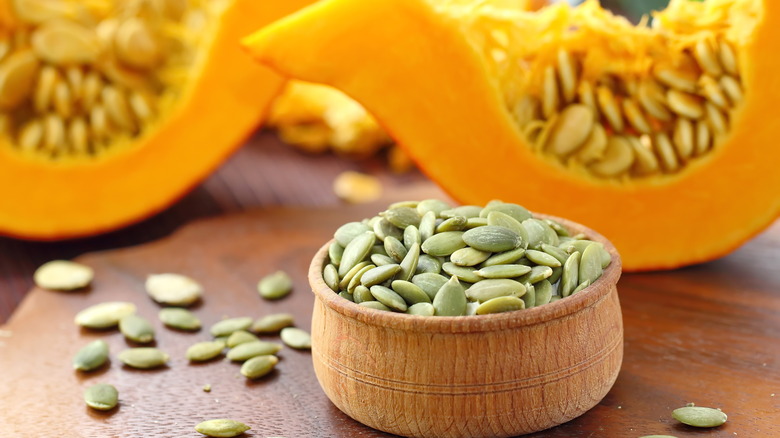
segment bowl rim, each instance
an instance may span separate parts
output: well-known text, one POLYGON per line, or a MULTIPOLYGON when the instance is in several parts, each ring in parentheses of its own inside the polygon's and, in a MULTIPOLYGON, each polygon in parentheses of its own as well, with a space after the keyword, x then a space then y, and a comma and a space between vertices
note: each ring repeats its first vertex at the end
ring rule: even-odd
POLYGON ((438 333, 474 333, 516 328, 543 323, 569 316, 606 298, 615 287, 622 273, 622 262, 619 254, 613 244, 601 234, 583 225, 564 218, 533 212, 533 218, 551 219, 560 223, 575 234, 583 233, 591 240, 602 243, 612 257, 612 261, 598 280, 578 293, 552 303, 519 311, 482 315, 433 317, 385 311, 363 307, 341 297, 325 284, 322 274, 329 247, 334 239, 329 240, 316 252, 309 267, 308 280, 317 300, 329 309, 349 318, 371 325, 407 331, 438 333))

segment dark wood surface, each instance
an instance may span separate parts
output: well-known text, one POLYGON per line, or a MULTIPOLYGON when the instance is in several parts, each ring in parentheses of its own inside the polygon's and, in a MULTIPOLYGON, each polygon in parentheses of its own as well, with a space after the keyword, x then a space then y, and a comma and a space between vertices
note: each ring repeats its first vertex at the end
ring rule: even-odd
MULTIPOLYGON (((238 366, 218 360, 202 365, 188 365, 182 355, 188 344, 209 337, 205 330, 189 335, 158 327, 158 346, 173 355, 166 369, 142 372, 123 368, 115 355, 128 345, 115 330, 95 333, 77 329, 72 322, 75 312, 90 304, 119 298, 134 301, 142 314, 154 320, 158 308, 143 293, 143 279, 151 272, 172 271, 192 275, 204 284, 208 294, 195 310, 207 326, 225 316, 258 316, 277 311, 292 311, 300 327, 309 329, 312 298, 306 283, 306 269, 313 253, 340 223, 371 214, 379 204, 341 209, 330 191, 330 180, 342 169, 359 168, 380 174, 394 198, 439 193, 416 174, 394 177, 382 172, 379 163, 354 164, 331 157, 311 158, 286 149, 265 133, 255 139, 202 186, 161 215, 124 230, 100 237, 60 243, 30 243, 5 239, 0 242, 0 308, 5 316, 19 306, 0 332, 0 436, 131 437, 197 437, 192 425, 206 418, 227 417, 242 420, 254 427, 247 436, 325 437, 386 436, 354 422, 334 408, 317 385, 309 353, 284 349, 277 370, 265 380, 249 383, 238 375, 238 366), (88 291, 61 293, 31 289, 30 275, 36 266, 45 260, 85 254, 78 259, 96 268, 96 281, 88 291), (95 338, 107 339, 112 349, 112 364, 92 374, 74 373, 70 368, 71 355, 82 345, 95 338), (295 289, 289 298, 271 303, 259 299, 254 286, 263 273, 282 267, 294 277, 295 289), (116 410, 101 414, 84 407, 81 392, 88 384, 104 380, 119 387, 121 403, 116 410), (210 394, 200 390, 205 383, 213 385, 210 394)), ((776 225, 734 253, 715 262, 669 272, 624 275, 619 284, 625 331, 625 354, 622 370, 613 389, 597 407, 573 421, 531 437, 638 437, 657 433, 684 437, 780 437, 780 272, 776 269, 780 247, 780 226, 776 225), (671 409, 690 403, 723 408, 730 420, 718 429, 698 430, 677 424, 670 416, 671 409)))

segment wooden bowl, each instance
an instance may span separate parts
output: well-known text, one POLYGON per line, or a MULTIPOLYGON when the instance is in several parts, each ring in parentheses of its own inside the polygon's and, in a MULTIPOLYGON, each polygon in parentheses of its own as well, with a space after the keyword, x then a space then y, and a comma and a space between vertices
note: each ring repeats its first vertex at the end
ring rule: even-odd
POLYGON ((446 317, 423 317, 364 308, 340 297, 323 282, 322 273, 329 243, 319 249, 310 266, 309 281, 316 297, 312 319, 312 355, 315 372, 321 386, 331 401, 348 416, 372 428, 407 437, 509 437, 547 429, 580 416, 598 403, 612 387, 620 368, 623 354, 623 325, 616 285, 621 273, 621 260, 613 245, 601 235, 581 225, 551 216, 575 233, 583 232, 591 239, 603 243, 612 256, 611 264, 594 284, 574 295, 547 305, 514 312, 476 316, 446 317))

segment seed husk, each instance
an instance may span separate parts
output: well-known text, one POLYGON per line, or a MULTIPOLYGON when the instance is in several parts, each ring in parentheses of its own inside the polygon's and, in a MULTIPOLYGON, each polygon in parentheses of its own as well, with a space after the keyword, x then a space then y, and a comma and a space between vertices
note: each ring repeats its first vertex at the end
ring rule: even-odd
POLYGON ((421 246, 422 250, 427 254, 433 256, 448 256, 457 250, 466 246, 466 242, 462 239, 465 232, 461 231, 447 231, 449 232, 437 233, 424 240, 421 246))
POLYGON ((173 273, 157 274, 149 275, 146 280, 145 287, 148 294, 153 300, 161 304, 176 306, 190 306, 200 299, 203 293, 203 287, 196 281, 186 276, 173 273))
POLYGON ((102 366, 107 361, 109 353, 109 345, 103 340, 95 340, 80 349, 73 358, 72 362, 74 369, 82 371, 92 371, 102 366))
POLYGON ((199 342, 190 346, 186 352, 186 358, 191 361, 196 362, 204 362, 215 358, 222 354, 224 347, 224 343, 217 341, 205 341, 203 342, 199 342))
POLYGON ((492 252, 482 251, 469 247, 462 248, 452 253, 450 257, 451 262, 459 266, 475 266, 485 261, 491 256, 492 252))
POLYGON ((452 276, 457 276, 461 280, 470 283, 475 283, 482 280, 482 277, 477 274, 476 269, 472 267, 460 266, 456 265, 451 262, 446 262, 442 264, 442 270, 448 274, 452 276))
POLYGON ((286 345, 292 348, 299 349, 311 349, 311 335, 307 332, 301 329, 293 327, 288 327, 281 330, 280 335, 281 339, 284 343, 286 345))
MULTIPOLYGON (((562 111, 556 121, 547 140, 545 147, 547 150, 560 157, 565 157, 577 150, 587 139, 592 129, 594 122, 594 114, 588 106, 581 104, 571 104, 562 111)), ((519 219, 521 221, 531 217, 530 214, 523 219, 519 219)))
POLYGON ((339 245, 345 247, 357 236, 368 231, 372 231, 372 229, 367 225, 360 222, 349 222, 338 228, 334 234, 334 238, 339 245))
POLYGON ((465 314, 466 310, 466 305, 467 299, 464 287, 460 283, 457 276, 453 276, 437 291, 433 299, 432 304, 435 310, 435 316, 460 316, 465 314))
POLYGON ((153 341, 155 337, 155 331, 153 326, 147 319, 135 314, 127 315, 120 319, 119 324, 119 330, 127 339, 138 343, 148 343, 153 341))
POLYGON ((258 291, 261 297, 271 300, 281 299, 289 294, 292 290, 292 280, 286 272, 280 270, 262 278, 259 282, 257 286, 258 291))
POLYGON ((407 310, 408 306, 401 295, 389 288, 379 285, 375 285, 370 288, 371 293, 375 299, 393 310, 404 312, 407 310))
POLYGON ((508 251, 520 247, 522 243, 520 236, 514 231, 508 228, 497 226, 488 225, 469 230, 464 233, 462 237, 464 242, 471 247, 481 251, 494 252, 499 252, 508 251))
POLYGON ((476 314, 480 315, 506 312, 520 310, 526 308, 524 300, 514 296, 504 296, 491 299, 484 302, 479 305, 476 310, 476 314))
POLYGON ((422 302, 411 305, 408 309, 406 313, 412 315, 429 316, 433 316, 435 313, 435 309, 431 303, 427 302, 422 302))
POLYGON ((151 347, 140 347, 138 348, 132 348, 122 351, 118 356, 121 362, 128 366, 139 369, 152 369, 165 365, 169 358, 169 355, 161 350, 151 347))
POLYGON ((526 292, 526 287, 520 282, 508 279, 487 279, 473 285, 466 291, 466 296, 473 301, 477 301, 481 303, 496 297, 507 296, 521 297, 526 292))
POLYGON ((249 317, 236 317, 222 320, 212 325, 210 329, 211 335, 215 337, 228 336, 234 332, 240 330, 247 330, 252 324, 253 320, 249 317))
POLYGON ((503 264, 510 264, 516 262, 524 257, 526 249, 522 248, 516 248, 516 249, 509 251, 495 254, 491 256, 482 263, 481 267, 486 267, 498 265, 503 264))
POLYGON ((192 331, 197 330, 201 328, 201 323, 200 319, 187 309, 181 308, 171 307, 161 309, 158 314, 158 317, 163 324, 169 327, 181 330, 192 331))
POLYGON ((258 337, 251 333, 245 330, 239 330, 232 333, 227 339, 226 344, 228 348, 233 348, 241 344, 249 342, 258 341, 258 337))
POLYGON ((342 278, 356 265, 365 259, 369 253, 376 240, 376 235, 372 232, 365 232, 353 238, 353 239, 344 250, 338 272, 342 278))
POLYGON ((83 288, 89 285, 93 279, 94 275, 93 269, 85 265, 74 262, 63 260, 54 260, 45 263, 36 269, 33 278, 36 285, 42 288, 52 290, 74 290, 83 288))
POLYGON ((388 307, 381 303, 381 302, 373 300, 374 301, 364 301, 358 304, 360 305, 360 306, 377 310, 386 311, 390 312, 393 310, 388 307))
POLYGON ((106 411, 114 408, 118 403, 118 391, 113 385, 102 383, 98 383, 85 389, 83 395, 86 405, 97 410, 106 411))
POLYGON ((252 332, 264 334, 277 333, 282 329, 294 325, 294 316, 288 313, 277 313, 275 314, 271 314, 260 318, 253 323, 250 329, 252 332))
POLYGON ((243 423, 234 420, 226 419, 215 419, 202 422, 195 426, 195 430, 200 433, 210 437, 221 438, 228 438, 237 436, 252 428, 243 423))
POLYGON ((672 413, 672 417, 676 420, 684 424, 695 427, 706 428, 717 427, 723 425, 727 420, 727 415, 719 409, 705 407, 691 406, 684 407, 675 409, 672 413))
POLYGON ((437 273, 421 273, 423 274, 418 274, 412 277, 412 283, 419 287, 433 300, 436 294, 440 289, 448 280, 448 278, 437 273))
POLYGON ((431 303, 431 299, 426 292, 423 291, 420 287, 409 281, 403 280, 394 280, 391 284, 392 290, 402 297, 409 306, 423 302, 431 303))
POLYGON ((103 302, 89 307, 79 312, 74 319, 76 324, 83 327, 97 329, 103 329, 116 326, 123 317, 135 313, 136 307, 133 303, 125 302, 103 302))
POLYGON ((490 279, 509 279, 521 276, 531 272, 532 268, 530 266, 515 264, 504 264, 502 265, 486 266, 477 271, 476 274, 483 278, 490 279))
POLYGON ((431 256, 427 254, 421 254, 419 257, 417 267, 414 274, 427 273, 437 273, 437 274, 441 272, 441 266, 442 262, 438 258, 431 256))
POLYGON ((245 361, 251 358, 263 355, 273 355, 282 349, 282 345, 276 343, 258 340, 237 345, 229 350, 227 354, 227 358, 232 361, 245 361))
POLYGON ((258 379, 270 373, 278 362, 278 357, 271 355, 264 355, 255 357, 248 360, 242 365, 240 370, 241 374, 250 379, 258 379))

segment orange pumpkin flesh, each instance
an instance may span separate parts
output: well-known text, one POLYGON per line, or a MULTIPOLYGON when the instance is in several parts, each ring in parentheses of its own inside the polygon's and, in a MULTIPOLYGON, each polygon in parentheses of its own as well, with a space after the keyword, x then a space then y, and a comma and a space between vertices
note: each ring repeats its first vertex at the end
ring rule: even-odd
POLYGON ((746 91, 744 101, 732 117, 730 134, 710 155, 687 166, 684 171, 661 178, 629 182, 587 179, 539 156, 529 148, 503 102, 499 85, 454 18, 438 13, 430 3, 412 0, 336 0, 321 2, 265 28, 244 41, 248 48, 260 61, 286 75, 303 80, 328 84, 346 92, 366 107, 409 153, 423 170, 462 203, 483 204, 493 198, 520 203, 534 210, 572 219, 604 233, 620 251, 627 271, 673 268, 709 260, 725 255, 768 226, 780 213, 780 173, 774 168, 780 154, 775 146, 780 130, 770 119, 780 95, 780 81, 776 77, 780 61, 773 53, 773 45, 780 40, 780 2, 762 1, 763 15, 739 49, 742 80, 746 91))
POLYGON ((139 221, 165 208, 205 178, 242 143, 263 118, 269 104, 283 84, 283 79, 270 70, 254 63, 237 42, 248 32, 305 5, 311 1, 260 2, 249 0, 235 0, 218 16, 211 43, 199 49, 207 51, 203 59, 187 73, 182 94, 159 119, 128 144, 115 145, 96 157, 52 160, 20 153, 8 139, 0 139, 0 166, 0 182, 5 188, 0 199, 0 233, 27 239, 50 240, 92 235, 111 230, 139 221))

